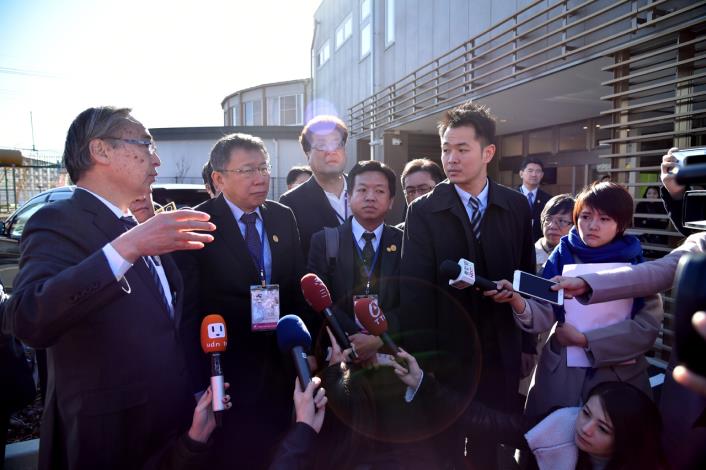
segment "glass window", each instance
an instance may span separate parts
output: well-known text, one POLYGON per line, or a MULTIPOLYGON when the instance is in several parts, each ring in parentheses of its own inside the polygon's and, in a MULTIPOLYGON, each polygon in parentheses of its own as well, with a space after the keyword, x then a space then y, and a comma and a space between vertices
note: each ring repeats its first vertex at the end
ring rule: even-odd
POLYGON ((551 129, 544 130, 529 132, 529 154, 551 153, 553 149, 553 133, 551 129))
POLYGON ((352 35, 352 17, 350 14, 339 26, 336 31, 335 40, 335 50, 339 49, 352 35))
POLYGON ((386 46, 391 45, 395 40, 395 0, 386 0, 385 7, 386 28, 385 30, 386 46))
POLYGON ((501 149, 503 157, 515 156, 523 156, 523 134, 514 134, 516 135, 503 136, 501 142, 501 149))
POLYGON ((279 97, 279 125, 303 125, 303 95, 301 94, 285 96, 279 97))
POLYGON ((319 50, 318 55, 318 66, 320 67, 322 66, 329 60, 330 56, 330 42, 328 39, 319 50))
POLYGON ((247 101, 243 103, 244 109, 244 120, 243 124, 247 126, 251 126, 262 125, 262 109, 260 100, 254 100, 252 101, 247 101))
POLYGON ((46 204, 46 202, 43 197, 42 200, 33 204, 29 204, 22 209, 15 218, 9 231, 9 237, 16 239, 20 239, 22 235, 25 226, 30 217, 46 204))
POLYGON ((360 57, 363 58, 369 54, 371 50, 371 25, 367 24, 362 28, 361 33, 361 52, 360 57))
POLYGON ((370 15, 371 11, 371 0, 362 0, 361 3, 361 23, 367 19, 370 15))
POLYGON ((240 106, 236 105, 235 106, 231 108, 230 113, 231 111, 231 125, 234 126, 238 126, 239 124, 239 107, 240 106))
POLYGON ((604 140, 608 140, 612 138, 611 129, 607 129, 602 126, 608 125, 612 122, 609 116, 605 116, 598 119, 593 120, 590 124, 594 126, 594 147, 608 147, 610 144, 600 145, 600 142, 604 140))
POLYGON ((583 122, 573 123, 559 127, 559 151, 570 150, 581 150, 586 149, 587 143, 587 136, 589 132, 589 122, 585 121, 583 122))

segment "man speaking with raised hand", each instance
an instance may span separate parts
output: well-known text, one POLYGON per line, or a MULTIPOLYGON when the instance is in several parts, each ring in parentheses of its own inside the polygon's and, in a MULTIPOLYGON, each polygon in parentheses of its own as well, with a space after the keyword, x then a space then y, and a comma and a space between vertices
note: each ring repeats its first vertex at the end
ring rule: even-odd
POLYGON ((69 128, 63 158, 65 167, 77 188, 71 198, 43 206, 27 223, 21 243, 20 269, 4 320, 4 328, 34 348, 48 349, 48 388, 41 430, 39 469, 100 469, 154 468, 171 442, 188 429, 194 404, 179 333, 182 310, 182 277, 168 254, 174 250, 199 249, 214 238, 206 232, 216 229, 205 212, 181 211, 158 214, 138 226, 127 208, 132 201, 149 192, 160 164, 152 136, 127 108, 98 107, 87 109, 77 116, 69 128))

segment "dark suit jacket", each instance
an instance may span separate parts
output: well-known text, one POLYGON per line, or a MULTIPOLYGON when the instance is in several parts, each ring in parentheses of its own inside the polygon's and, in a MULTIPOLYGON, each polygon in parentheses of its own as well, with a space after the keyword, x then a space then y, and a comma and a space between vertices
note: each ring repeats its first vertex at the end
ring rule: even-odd
POLYGON ((443 261, 465 258, 485 266, 485 270, 476 273, 491 280, 512 279, 515 268, 534 273, 534 250, 530 232, 529 206, 523 195, 489 180, 488 206, 481 223, 482 252, 476 252, 468 216, 453 185, 448 182, 441 183, 430 193, 416 200, 408 210, 402 255, 401 274, 401 327, 415 349, 445 351, 460 358, 463 364, 477 365, 478 346, 487 355, 492 351, 494 361, 501 365, 502 371, 482 371, 481 387, 485 386, 496 401, 495 406, 509 403, 516 394, 520 372, 520 361, 523 333, 514 323, 512 311, 507 304, 497 304, 470 289, 458 290, 450 287, 447 280, 438 270, 443 261), (470 318, 477 331, 469 331, 466 323, 470 318), (485 376, 491 372, 495 373, 493 379, 485 376))
POLYGON ((189 389, 184 355, 177 332, 182 319, 182 279, 170 256, 160 257, 175 297, 175 320, 170 319, 147 267, 141 260, 128 270, 121 282, 117 282, 101 249, 124 231, 122 224, 105 205, 88 192, 77 190, 70 199, 56 202, 39 210, 27 223, 21 244, 20 270, 6 312, 5 326, 29 346, 48 349, 48 388, 41 432, 39 468, 103 469, 150 468, 161 451, 188 428, 195 403, 189 389))
POLYGON ((312 235, 326 227, 337 227, 341 222, 336 212, 331 206, 323 190, 313 176, 304 183, 282 195, 279 202, 291 208, 296 218, 305 260, 308 259, 309 248, 312 235))
MULTIPOLYGON (((325 234, 322 230, 313 235, 309 253, 308 270, 318 275, 330 290, 334 304, 347 315, 344 320, 346 329, 351 333, 358 330, 354 322, 353 302, 352 297, 363 292, 354 292, 355 258, 357 254, 354 245, 351 223, 350 219, 337 228, 339 236, 339 246, 338 255, 332 267, 326 254, 325 234)), ((384 225, 380 243, 380 256, 379 303, 388 321, 388 328, 391 333, 398 331, 397 312, 399 308, 399 280, 400 258, 402 242, 402 232, 398 229, 388 225, 384 225)))
MULTIPOLYGON (((533 243, 543 237, 541 221, 541 214, 547 202, 552 196, 544 191, 540 188, 537 188, 536 197, 533 203, 531 214, 532 222, 532 235, 533 243)), ((524 195, 521 191, 521 186, 518 186, 518 190, 524 195)), ((525 201, 528 206, 527 198, 525 195, 525 201)))
MULTIPOLYGON (((227 459, 229 455, 248 468, 262 468, 291 421, 292 395, 294 375, 289 366, 289 358, 279 353, 275 331, 251 331, 250 286, 260 284, 258 269, 252 259, 234 216, 223 195, 198 205, 196 209, 208 213, 217 228, 213 233, 214 241, 201 250, 180 252, 176 256, 186 284, 185 309, 189 316, 189 326, 185 328, 184 335, 193 338, 189 343, 199 345, 198 334, 200 322, 205 315, 215 313, 222 315, 226 322, 228 337, 228 348, 222 357, 225 380, 232 384, 233 407, 224 415, 224 427, 220 437, 223 442, 215 441, 214 451, 227 459)), ((300 289, 300 280, 304 273, 304 266, 295 219, 290 209, 274 201, 267 201, 259 207, 271 252, 272 262, 271 283, 280 285, 280 315, 293 313, 301 316, 312 328, 300 289)), ((206 357, 202 355, 203 362, 191 365, 200 389, 205 388, 208 370, 206 357)))

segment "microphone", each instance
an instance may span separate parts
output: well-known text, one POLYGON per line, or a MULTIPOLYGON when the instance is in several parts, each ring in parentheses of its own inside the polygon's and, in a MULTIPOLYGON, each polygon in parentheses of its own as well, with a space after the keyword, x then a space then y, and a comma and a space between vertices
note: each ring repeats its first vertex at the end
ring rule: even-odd
POLYGON ((222 414, 225 408, 223 401, 225 394, 224 380, 221 362, 221 353, 225 351, 227 346, 227 336, 224 318, 217 314, 209 314, 202 320, 200 334, 201 346, 205 354, 210 354, 211 360, 211 373, 212 407, 216 421, 216 426, 221 426, 222 422, 222 414))
MULTIPOLYGON (((352 348, 350 341, 331 309, 332 302, 330 294, 328 289, 322 280, 315 274, 310 273, 303 276, 300 282, 301 287, 304 298, 313 310, 324 315, 338 343, 343 350, 352 348)), ((357 359, 357 355, 353 349, 350 356, 353 359, 357 359)))
POLYGON ((446 260, 441 264, 440 269, 443 276, 449 279, 448 284, 457 289, 463 289, 474 285, 478 290, 486 291, 493 290, 498 290, 497 284, 489 280, 475 274, 474 264, 470 261, 462 258, 457 263, 451 260, 446 260))
POLYGON ((311 349, 312 340, 309 332, 301 318, 295 315, 286 315, 279 320, 277 325, 276 332, 277 340, 280 351, 284 353, 290 351, 297 373, 302 392, 311 380, 311 373, 307 358, 307 352, 311 349))
POLYGON ((370 298, 362 298, 355 301, 354 306, 355 315, 358 320, 368 332, 373 335, 381 338, 387 347, 396 353, 399 349, 387 332, 388 328, 388 322, 382 310, 376 301, 370 298))

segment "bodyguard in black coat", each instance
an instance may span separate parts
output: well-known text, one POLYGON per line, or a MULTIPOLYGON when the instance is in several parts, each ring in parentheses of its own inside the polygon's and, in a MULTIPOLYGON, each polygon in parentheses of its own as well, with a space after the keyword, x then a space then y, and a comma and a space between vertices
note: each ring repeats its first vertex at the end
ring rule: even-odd
POLYGON ((312 235, 326 227, 338 227, 342 222, 337 213, 332 207, 317 180, 312 176, 304 183, 282 195, 279 202, 292 210, 296 218, 303 252, 306 260, 309 252, 312 235))
POLYGON ((348 131, 343 121, 334 116, 322 115, 314 118, 305 125, 300 136, 300 143, 306 156, 313 175, 309 180, 279 197, 281 203, 291 208, 297 220, 305 260, 307 259, 312 235, 326 227, 335 227, 346 221, 350 214, 350 209, 344 172, 346 161, 345 147, 348 135, 348 131))
MULTIPOLYGON (((494 123, 484 108, 469 103, 449 112, 440 126, 443 166, 449 180, 441 183, 430 193, 414 201, 408 209, 402 253, 400 321, 406 344, 413 351, 424 352, 431 358, 423 368, 434 373, 439 381, 469 399, 473 396, 486 405, 501 410, 518 409, 517 395, 522 351, 531 352, 532 341, 523 344, 523 333, 515 324, 512 311, 507 305, 496 304, 470 288, 459 290, 452 288, 438 269, 443 261, 465 258, 475 263, 475 273, 491 280, 511 279, 516 269, 534 273, 535 259, 530 227, 529 204, 519 192, 502 186, 487 178, 487 165, 494 156, 494 123)), ((496 442, 470 442, 470 460, 480 468, 494 468, 496 442)), ((443 458, 451 458, 460 466, 463 453, 463 433, 451 426, 442 440, 443 458)), ((445 422, 430 423, 433 429, 441 429, 445 422)))
POLYGON ((525 197, 529 206, 529 197, 528 192, 532 193, 531 217, 532 221, 532 238, 534 243, 543 236, 541 221, 541 214, 547 202, 552 196, 544 191, 539 186, 542 180, 544 172, 544 165, 542 161, 535 157, 528 157, 523 160, 522 167, 519 173, 523 183, 517 188, 525 197))

